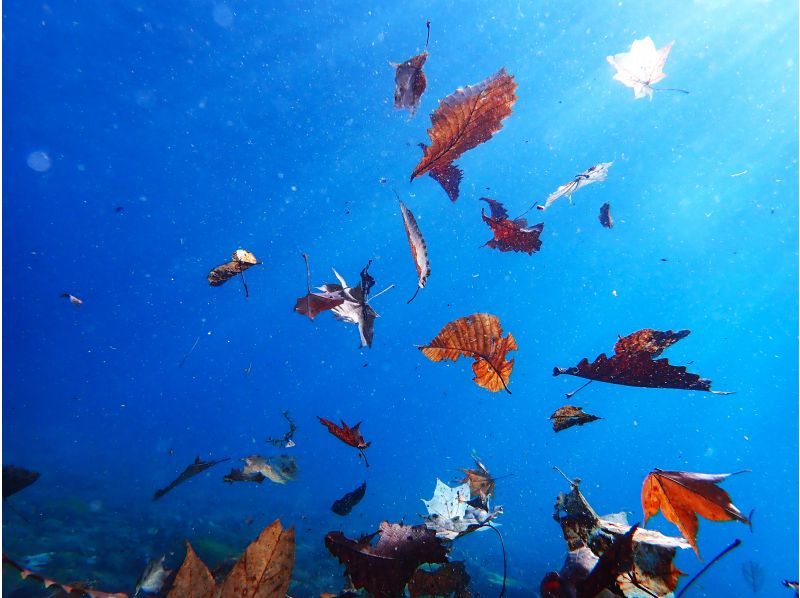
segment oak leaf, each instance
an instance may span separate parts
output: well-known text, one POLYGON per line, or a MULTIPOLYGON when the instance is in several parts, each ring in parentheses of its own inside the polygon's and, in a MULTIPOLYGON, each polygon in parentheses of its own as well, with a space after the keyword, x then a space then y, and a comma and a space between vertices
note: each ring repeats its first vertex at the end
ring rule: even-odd
POLYGON ((418 347, 427 358, 434 362, 447 361, 455 361, 462 356, 473 358, 474 383, 493 392, 504 389, 509 393, 508 383, 514 363, 514 359, 506 360, 507 352, 519 349, 511 332, 503 337, 503 331, 498 318, 492 314, 479 313, 455 320, 447 324, 429 344, 418 347))
POLYGON ((423 525, 411 526, 393 524, 383 521, 377 533, 355 540, 349 539, 340 531, 329 532, 325 538, 325 544, 329 551, 343 564, 355 587, 365 590, 378 598, 399 596, 419 566, 425 563, 447 563, 447 549, 442 540, 436 537, 436 533, 423 525), (378 534, 378 541, 374 546, 371 541, 378 534))
POLYGON ((496 74, 475 85, 460 88, 442 100, 439 106, 431 116, 432 125, 428 130, 432 145, 423 147, 423 156, 411 175, 410 180, 427 173, 440 183, 453 202, 458 198, 461 171, 452 163, 465 152, 488 140, 502 128, 502 121, 512 113, 512 108, 517 98, 515 93, 517 86, 513 78, 502 68, 496 74))
POLYGON ((585 357, 576 367, 562 368, 556 367, 553 371, 554 376, 565 374, 576 376, 592 380, 637 387, 682 389, 704 391, 723 395, 729 392, 711 390, 711 381, 692 373, 687 372, 685 367, 671 365, 667 359, 655 359, 666 348, 690 334, 689 330, 663 332, 644 328, 625 337, 620 337, 615 346, 615 352, 611 357, 601 354, 591 364, 585 357))
POLYGON ((597 420, 601 418, 584 412, 582 408, 568 405, 556 410, 550 417, 552 421, 553 429, 556 433, 576 425, 580 426, 597 420))
POLYGON ((699 524, 698 515, 712 521, 738 521, 748 524, 748 520, 733 504, 728 493, 717 485, 733 474, 709 474, 655 470, 645 478, 642 490, 642 505, 646 522, 661 510, 665 518, 676 525, 699 557, 700 555, 696 540, 699 524))
POLYGON ((364 451, 371 443, 365 441, 360 431, 360 426, 362 422, 359 422, 352 427, 348 426, 342 419, 340 427, 331 421, 318 416, 320 423, 325 426, 331 434, 346 444, 359 450, 360 457, 364 458, 365 466, 369 467, 364 451))
POLYGON ((407 303, 413 301, 420 289, 424 288, 431 271, 427 251, 427 246, 413 214, 400 200, 400 207, 409 244, 416 268, 418 279, 418 286, 413 296, 409 299, 407 303))
POLYGON ((486 215, 482 209, 481 213, 483 221, 491 228, 494 237, 485 243, 486 246, 505 252, 511 251, 528 253, 529 255, 540 250, 542 244, 540 237, 544 227, 542 222, 531 227, 524 218, 518 218, 514 220, 509 220, 507 212, 501 202, 488 198, 479 198, 490 205, 490 216, 486 215))

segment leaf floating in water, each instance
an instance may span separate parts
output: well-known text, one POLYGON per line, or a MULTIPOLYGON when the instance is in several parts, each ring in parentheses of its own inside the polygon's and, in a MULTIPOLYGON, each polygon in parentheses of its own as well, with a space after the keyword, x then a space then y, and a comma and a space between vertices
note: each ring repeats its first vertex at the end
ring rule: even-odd
POLYGON ((676 525, 699 557, 699 551, 696 541, 699 525, 697 515, 713 521, 739 521, 746 524, 748 520, 733 504, 728 493, 716 485, 734 474, 709 474, 656 470, 648 475, 644 482, 642 490, 642 505, 646 522, 661 510, 667 520, 676 525))
POLYGON ((175 480, 165 487, 156 491, 153 498, 154 501, 159 499, 179 485, 184 483, 193 477, 217 464, 230 460, 230 458, 225 458, 215 461, 201 461, 199 457, 196 457, 195 461, 184 470, 175 480))
POLYGON ((229 482, 248 481, 260 483, 267 479, 275 483, 282 485, 294 480, 297 474, 297 464, 293 457, 286 455, 281 455, 267 458, 257 455, 253 455, 243 459, 245 466, 240 470, 233 469, 224 480, 229 482))
POLYGON ((629 386, 653 388, 667 388, 706 391, 716 394, 731 394, 726 391, 711 391, 711 381, 688 372, 684 366, 670 365, 667 359, 656 359, 666 348, 690 334, 689 330, 663 332, 651 329, 642 329, 618 340, 614 347, 615 353, 609 358, 603 353, 591 363, 585 358, 575 367, 564 368, 556 367, 553 372, 554 376, 565 374, 598 381, 629 386))
POLYGON ((475 359, 472 367, 475 375, 473 379, 476 384, 493 392, 504 389, 509 393, 508 385, 514 361, 506 359, 507 352, 519 349, 511 332, 503 337, 503 331, 498 318, 492 314, 478 313, 449 322, 430 343, 418 347, 427 358, 434 362, 447 361, 455 361, 462 356, 475 359))
POLYGON ((439 106, 431 116, 432 126, 427 130, 431 140, 431 146, 423 146, 424 155, 411 174, 411 180, 427 173, 440 183, 452 201, 456 201, 459 193, 458 188, 462 172, 452 163, 465 152, 488 140, 502 128, 502 121, 510 115, 517 97, 515 93, 517 85, 502 67, 496 74, 477 84, 459 89, 441 101, 439 106))
POLYGON ((413 296, 409 299, 407 303, 413 301, 420 289, 425 287, 431 271, 428 257, 426 244, 412 212, 400 200, 400 206, 405 228, 407 235, 418 278, 418 286, 413 296))
POLYGON ((67 292, 64 292, 59 295, 60 298, 64 298, 69 300, 72 305, 76 307, 80 307, 83 303, 83 300, 67 292))
POLYGON ((12 560, 3 554, 2 558, 3 564, 15 569, 19 572, 21 578, 25 580, 34 580, 42 584, 45 589, 52 589, 62 592, 67 595, 71 595, 84 596, 90 598, 128 598, 128 595, 124 593, 110 593, 89 588, 84 583, 76 583, 64 584, 48 578, 21 565, 12 560))
POLYGON ((413 117, 419 106, 420 100, 427 86, 426 77, 422 69, 428 56, 427 50, 430 34, 430 20, 426 24, 428 32, 424 51, 420 54, 415 56, 400 64, 390 62, 391 66, 396 69, 395 78, 394 109, 408 109, 409 117, 413 117))
POLYGON ((473 452, 473 458, 475 462, 475 469, 461 469, 467 475, 460 483, 469 483, 470 492, 472 496, 477 497, 478 503, 484 510, 488 510, 488 505, 489 499, 493 497, 495 488, 495 480, 490 473, 477 456, 473 452))
POLYGON ((336 514, 342 516, 348 515, 357 504, 361 501, 365 494, 366 490, 366 481, 359 486, 359 487, 352 491, 347 493, 342 497, 334 502, 330 509, 336 514))
POLYGON ((529 255, 540 250, 542 243, 540 239, 544 224, 540 223, 530 227, 524 218, 519 218, 515 220, 509 220, 507 212, 501 203, 489 198, 479 198, 490 205, 490 216, 485 215, 483 208, 481 213, 483 221, 491 228, 494 237, 484 245, 502 252, 512 251, 528 253, 529 255))
POLYGON ((136 598, 143 592, 150 594, 156 594, 160 592, 172 571, 164 568, 165 555, 161 555, 163 557, 151 559, 137 582, 135 589, 134 598, 136 598))
MULTIPOLYGON (((652 86, 663 80, 666 76, 663 70, 674 41, 657 50, 652 39, 648 36, 640 40, 635 40, 632 44, 629 52, 607 56, 607 62, 617 70, 614 79, 626 86, 633 89, 635 99, 640 99, 647 96, 652 100, 654 90, 652 86)), ((674 90, 686 93, 689 93, 683 90, 674 90)))
POLYGON ((345 300, 345 296, 343 291, 312 293, 310 285, 310 272, 307 253, 302 254, 305 261, 307 278, 307 294, 303 297, 297 299, 294 311, 302 315, 306 315, 309 319, 313 320, 318 314, 324 311, 329 310, 341 305, 345 300))
POLYGON ((610 213, 610 203, 604 203, 600 209, 599 220, 602 226, 609 229, 613 228, 614 222, 612 217, 610 213))
POLYGON ((608 170, 613 164, 613 162, 596 164, 583 172, 575 176, 573 180, 561 186, 548 197, 544 205, 535 205, 538 210, 545 210, 554 202, 562 197, 566 196, 570 200, 573 193, 585 186, 593 183, 606 181, 608 170))
POLYGON ((246 297, 250 295, 244 278, 244 272, 253 266, 261 264, 252 253, 243 249, 239 249, 232 253, 232 260, 217 267, 210 271, 207 278, 210 285, 215 287, 223 284, 232 278, 237 275, 241 275, 246 297))
POLYGON ((553 423, 552 425, 555 432, 559 432, 574 426, 580 426, 600 419, 599 417, 585 413, 582 408, 567 405, 556 410, 550 417, 553 423))
POLYGON ((437 537, 448 540, 454 540, 473 531, 482 531, 489 528, 485 526, 502 513, 502 508, 488 510, 479 505, 481 501, 473 502, 469 484, 463 484, 454 488, 443 483, 438 478, 433 496, 430 500, 421 499, 428 512, 428 516, 422 516, 427 527, 436 532, 437 537))
POLYGON ((10 465, 3 466, 2 477, 2 498, 5 499, 28 487, 39 479, 40 475, 38 472, 32 471, 22 468, 10 465))
POLYGON ((358 449, 360 457, 364 458, 365 466, 369 467, 364 451, 371 443, 365 441, 360 431, 360 426, 362 422, 359 422, 351 428, 342 420, 341 427, 328 420, 318 416, 320 423, 327 427, 328 431, 334 436, 346 444, 354 448, 358 449))

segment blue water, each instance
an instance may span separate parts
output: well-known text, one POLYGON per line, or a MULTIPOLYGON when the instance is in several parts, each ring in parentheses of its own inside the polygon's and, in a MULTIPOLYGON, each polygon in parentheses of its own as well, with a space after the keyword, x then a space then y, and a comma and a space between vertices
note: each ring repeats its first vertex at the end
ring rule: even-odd
MULTIPOLYGON (((652 467, 710 473, 753 470, 723 483, 743 513, 755 509, 752 534, 744 524, 701 521, 698 543, 706 562, 737 537, 744 542, 693 587, 693 596, 749 596, 741 565, 755 560, 765 571, 762 595, 790 596, 779 581, 797 576, 798 516, 798 284, 797 5, 790 2, 402 2, 192 2, 41 3, 16 0, 4 3, 3 202, 3 462, 40 471, 40 481, 9 500, 29 520, 3 509, 3 551, 16 559, 54 551, 46 573, 65 580, 98 579, 101 589, 130 591, 148 558, 167 552, 170 567, 181 563, 185 538, 208 560, 238 552, 275 518, 297 528, 298 552, 291 596, 339 591, 342 569, 322 544, 326 531, 340 529, 352 536, 374 530, 382 519, 416 524, 437 479, 454 480, 474 449, 499 480, 496 493, 508 554, 509 596, 533 596, 545 571, 560 568, 566 548, 551 505, 567 484, 551 467, 581 478, 583 492, 598 512, 627 511, 632 522, 641 520, 640 485, 652 467), (501 132, 457 161, 466 173, 455 205, 429 176, 408 183, 438 99, 503 67, 516 77, 519 98, 501 132), (604 419, 554 435, 547 418, 582 381, 551 371, 612 350, 617 335, 647 328, 693 330, 665 355, 734 395, 591 384, 571 401, 604 419), (477 312, 495 313, 519 343, 508 396, 473 385, 470 363, 434 364, 413 347, 431 340, 448 321, 477 312), (369 259, 378 289, 398 285, 372 303, 378 312, 373 349, 359 350, 357 329, 322 313, 313 323, 291 311, 306 285, 301 251, 310 255, 313 285, 331 281, 333 266, 353 285, 369 259), (480 247, 491 235, 480 217, 481 196, 494 197, 517 215, 592 164, 614 161, 608 179, 529 217, 545 223, 540 254, 507 254, 480 247), (222 484, 226 462, 153 503, 150 497, 194 459, 280 453, 263 439, 283 434, 286 408, 295 420, 299 480, 286 485, 222 484), (659 47, 675 40, 660 86, 686 89, 636 101, 604 59, 649 34, 659 47), (432 22, 427 90, 414 120, 392 109, 393 62, 402 61, 423 50, 426 18, 432 22), (393 187, 415 214, 429 245, 432 272, 428 285, 409 306, 416 279, 393 187), (248 271, 249 300, 236 280, 211 289, 205 275, 241 246, 265 263, 248 271), (315 416, 362 423, 371 468, 319 426, 315 416), (367 479, 367 496, 346 519, 330 513, 329 504, 367 479), (603 230, 596 219, 603 202, 609 202, 617 226, 603 230), (79 309, 58 296, 64 291, 83 299, 79 309)), ((494 534, 474 534, 457 542, 452 557, 466 560, 476 593, 495 596, 502 563, 494 534)), ((689 550, 676 563, 690 575, 703 565, 689 550)), ((647 525, 677 535, 661 514, 647 525)))

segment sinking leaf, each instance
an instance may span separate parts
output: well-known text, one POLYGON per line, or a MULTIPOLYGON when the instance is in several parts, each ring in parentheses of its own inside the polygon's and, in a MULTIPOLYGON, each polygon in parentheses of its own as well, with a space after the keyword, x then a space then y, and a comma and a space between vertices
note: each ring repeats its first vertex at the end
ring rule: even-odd
POLYGON ((599 216, 599 220, 602 226, 606 228, 613 228, 614 223, 613 219, 610 213, 610 203, 605 203, 601 206, 599 216))
POLYGON ((461 483, 468 483, 469 485, 471 496, 478 498, 481 507, 488 510, 488 501, 494 494, 495 484, 495 480, 490 473, 477 456, 473 452, 473 458, 475 462, 475 469, 463 469, 462 471, 466 474, 465 478, 461 480, 461 483))
POLYGON ((593 183, 606 181, 608 170, 613 164, 613 162, 596 164, 583 172, 575 176, 573 180, 561 186, 548 197, 544 205, 536 205, 537 210, 545 210, 554 202, 560 198, 565 196, 570 200, 573 193, 585 186, 593 183))
POLYGON ((366 481, 359 486, 359 487, 352 491, 347 493, 342 497, 334 502, 330 509, 336 514, 342 516, 348 515, 357 504, 361 501, 365 494, 366 490, 366 481))
POLYGON ((279 484, 284 484, 295 479, 298 470, 295 458, 287 455, 282 455, 265 458, 258 455, 254 455, 244 458, 245 466, 241 472, 246 476, 254 476, 259 474, 273 482, 279 484))
POLYGON ((642 329, 618 340, 615 346, 615 352, 610 358, 603 354, 599 355, 591 364, 585 357, 576 367, 562 368, 556 367, 553 372, 554 376, 565 374, 603 382, 630 386, 654 388, 667 388, 706 391, 716 394, 731 394, 723 391, 711 391, 711 380, 704 379, 695 374, 687 372, 685 367, 670 365, 667 359, 656 359, 665 348, 690 334, 689 330, 663 332, 651 329, 642 329))
POLYGON ((202 472, 219 463, 230 460, 230 458, 225 458, 215 461, 209 461, 207 462, 201 461, 199 457, 196 457, 195 461, 184 470, 177 478, 164 488, 157 490, 154 495, 153 500, 157 500, 176 487, 202 472))
POLYGON ((616 69, 615 79, 627 87, 633 88, 635 100, 648 96, 652 101, 653 91, 652 86, 664 79, 667 75, 662 71, 674 41, 657 50, 652 39, 648 36, 640 40, 636 40, 632 43, 630 51, 626 53, 621 53, 611 56, 607 56, 607 62, 616 69))
POLYGON ((370 291, 375 282, 373 277, 369 275, 368 270, 371 264, 371 259, 360 274, 361 282, 358 287, 351 288, 335 269, 333 271, 339 283, 328 283, 319 288, 325 293, 331 293, 344 298, 343 303, 333 308, 332 313, 336 319, 357 325, 359 330, 362 348, 366 346, 371 347, 374 334, 374 320, 380 316, 368 303, 370 291))
POLYGON ((148 564, 137 582, 135 589, 134 598, 137 598, 141 592, 153 594, 159 593, 164 585, 165 581, 173 571, 164 568, 165 554, 162 557, 149 560, 148 564))
POLYGON ((427 50, 430 34, 430 20, 426 24, 428 32, 424 51, 402 63, 389 63, 396 71, 395 76, 394 109, 407 109, 410 117, 414 117, 427 84, 426 77, 422 69, 428 56, 427 50))
POLYGON ((542 243, 540 239, 544 224, 540 223, 530 227, 524 217, 509 221, 507 212, 501 203, 489 198, 479 198, 490 205, 490 216, 486 215, 482 208, 482 220, 491 228, 494 238, 486 242, 486 246, 505 252, 511 251, 528 253, 529 255, 540 250, 542 243))
POLYGON ((12 560, 3 554, 2 559, 3 564, 17 570, 20 576, 23 580, 30 579, 39 582, 45 589, 51 589, 62 592, 67 595, 71 594, 91 598, 128 598, 128 595, 124 593, 110 593, 92 589, 87 587, 83 584, 64 584, 48 578, 25 567, 12 560))
POLYGON ((365 466, 369 467, 364 451, 371 443, 365 441, 360 431, 360 426, 362 422, 359 422, 351 428, 341 419, 341 427, 328 420, 318 416, 319 421, 325 426, 331 434, 346 444, 359 450, 359 455, 364 458, 365 466))
POLYGON ((32 471, 22 468, 10 465, 5 465, 2 471, 2 498, 4 499, 24 489, 37 481, 40 476, 38 472, 32 471))
POLYGON ((76 307, 80 307, 83 303, 83 300, 69 293, 65 292, 60 294, 60 298, 64 298, 69 300, 72 305, 76 307))
POLYGON ((576 425, 580 426, 600 419, 599 417, 585 413, 582 408, 567 405, 556 410, 550 417, 553 422, 553 431, 558 432, 564 430, 576 425))
POLYGON ((470 579, 463 561, 444 563, 436 569, 431 571, 420 568, 416 570, 408 584, 409 593, 411 598, 416 598, 426 596, 454 596, 454 598, 469 598, 470 594, 468 588, 470 579))
POLYGON ((426 244, 412 212, 400 200, 400 207, 407 236, 417 272, 418 280, 417 290, 408 302, 409 303, 415 298, 420 289, 424 288, 431 271, 428 257, 426 244))
POLYGON ((433 496, 430 500, 421 499, 429 514, 423 517, 426 526, 436 532, 437 537, 449 540, 453 540, 473 531, 482 531, 486 529, 485 525, 502 513, 502 507, 490 511, 472 506, 470 486, 465 484, 452 488, 437 479, 436 487, 433 496))
POLYGON ((302 315, 305 315, 312 320, 321 312, 332 309, 343 304, 346 299, 342 290, 337 291, 317 293, 312 293, 310 285, 310 272, 307 253, 302 254, 305 261, 307 278, 307 294, 297 299, 294 311, 302 315))
POLYGON ((503 389, 510 393, 508 384, 514 361, 506 359, 507 353, 518 348, 513 336, 510 332, 503 338, 503 331, 498 318, 491 314, 478 313, 448 323, 429 344, 418 347, 428 359, 435 362, 446 361, 455 361, 462 356, 473 358, 474 383, 493 392, 503 389))
POLYGON ((232 255, 231 261, 225 263, 211 270, 208 275, 208 281, 211 286, 219 286, 238 274, 241 274, 251 267, 260 263, 253 254, 248 251, 241 249, 237 249, 232 255))
POLYGON ((611 545, 603 553, 587 578, 581 582, 577 584, 578 598, 593 598, 605 590, 609 590, 616 595, 623 594, 616 579, 621 575, 629 573, 634 568, 633 557, 633 538, 639 526, 634 524, 625 534, 615 537, 611 545))
POLYGON ((712 521, 739 521, 748 524, 748 519, 734 506, 727 492, 716 485, 733 474, 709 474, 656 470, 647 475, 642 490, 642 504, 646 522, 661 510, 665 518, 676 525, 699 557, 699 551, 696 541, 699 526, 697 515, 712 521))
POLYGON ((454 202, 458 196, 458 186, 461 176, 460 170, 452 163, 463 153, 486 141, 502 128, 502 121, 510 115, 517 97, 515 93, 517 85, 502 67, 496 74, 477 84, 459 89, 441 101, 439 106, 431 116, 432 125, 428 130, 432 145, 424 147, 424 156, 411 174, 411 180, 424 174, 428 173, 440 183, 454 202))
POLYGON ((356 541, 348 538, 340 531, 333 531, 326 534, 325 543, 327 548, 345 567, 348 574, 356 588, 363 589, 378 598, 393 597, 402 594, 404 588, 418 567, 425 563, 447 563, 447 550, 434 531, 427 529, 424 525, 410 526, 390 523, 383 521, 377 534, 363 537, 356 541), (371 542, 375 535, 379 536, 377 543, 373 546, 371 542))

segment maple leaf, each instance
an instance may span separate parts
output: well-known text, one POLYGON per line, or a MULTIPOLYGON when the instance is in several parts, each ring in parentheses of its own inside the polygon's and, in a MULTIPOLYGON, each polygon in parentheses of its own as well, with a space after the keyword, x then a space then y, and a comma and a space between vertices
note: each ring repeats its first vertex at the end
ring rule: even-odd
POLYGON ((182 473, 166 487, 156 491, 153 498, 154 501, 159 499, 179 485, 184 483, 191 478, 208 469, 222 462, 230 460, 230 458, 225 458, 215 461, 201 461, 198 455, 193 463, 186 467, 182 473))
MULTIPOLYGON (((208 275, 208 281, 211 286, 220 286, 230 279, 237 275, 242 275, 248 269, 255 265, 261 264, 252 253, 243 249, 239 249, 232 253, 232 260, 212 269, 208 275)), ((245 291, 247 289, 245 284, 245 291)))
POLYGON ((427 37, 424 51, 420 54, 415 56, 400 64, 390 62, 390 66, 396 69, 395 76, 394 109, 408 109, 409 117, 413 117, 419 106, 420 100, 427 86, 426 77, 422 69, 428 56, 427 50, 430 34, 430 21, 426 22, 427 30, 427 37))
POLYGON ((661 510, 667 520, 676 525, 699 557, 700 555, 696 540, 699 525, 697 515, 713 521, 738 521, 748 524, 748 520, 733 504, 728 493, 717 485, 733 474, 709 474, 655 470, 645 478, 642 490, 642 504, 646 522, 661 510))
POLYGON ((614 221, 610 213, 610 203, 605 203, 601 206, 599 216, 599 220, 602 226, 606 228, 613 228, 614 224, 614 221))
POLYGON ((582 408, 568 405, 556 410, 550 417, 553 422, 552 426, 556 433, 576 425, 580 426, 597 420, 601 418, 584 412, 582 408))
POLYGON ((310 286, 310 272, 308 258, 307 254, 303 253, 302 256, 305 260, 307 279, 307 294, 303 297, 298 298, 293 311, 305 316, 312 320, 321 312, 332 309, 343 304, 345 300, 343 291, 332 292, 312 293, 310 286))
POLYGON ((474 383, 493 392, 505 389, 509 394, 508 383, 515 360, 506 360, 507 352, 519 349, 511 332, 503 337, 503 331, 498 318, 492 314, 479 313, 455 320, 447 324, 429 344, 418 347, 427 358, 435 362, 446 361, 455 361, 462 356, 473 358, 474 383))
POLYGON ((421 499, 429 514, 423 517, 426 526, 436 532, 437 537, 449 540, 454 540, 473 531, 484 531, 489 528, 484 526, 502 513, 502 508, 496 508, 490 511, 482 508, 476 508, 471 503, 471 492, 469 484, 463 484, 454 488, 448 486, 438 479, 432 500, 421 499))
POLYGON ((528 253, 529 255, 540 250, 542 242, 539 238, 545 225, 540 223, 530 227, 524 217, 509 221, 507 212, 501 203, 488 197, 479 199, 488 203, 490 207, 490 216, 485 215, 483 208, 481 213, 483 221, 492 229, 494 237, 484 245, 505 252, 511 251, 528 253))
POLYGON ((689 334, 689 330, 663 332, 650 329, 644 329, 619 339, 615 345, 615 352, 610 358, 601 353, 591 364, 585 357, 576 367, 562 368, 556 367, 553 371, 554 376, 565 374, 603 382, 637 387, 682 389, 704 391, 723 395, 729 392, 711 390, 711 381, 692 373, 687 372, 685 367, 670 365, 667 359, 656 359, 663 350, 689 334))
POLYGON ((674 41, 657 50, 652 39, 648 36, 640 40, 635 40, 632 44, 629 52, 607 56, 607 62, 616 69, 615 79, 627 87, 633 88, 635 100, 648 96, 652 102, 653 90, 652 86, 667 77, 663 70, 674 41))
POLYGON ((420 565, 426 563, 447 563, 447 549, 434 531, 427 529, 424 525, 410 526, 383 521, 377 533, 354 540, 349 539, 340 531, 329 532, 325 538, 325 544, 329 551, 344 565, 348 574, 356 588, 362 588, 378 598, 401 596, 405 586, 420 565), (372 538, 379 536, 376 545, 371 545, 372 538))
POLYGON ((468 589, 470 579, 463 561, 456 561, 443 564, 433 571, 427 571, 422 568, 417 569, 408 584, 409 593, 411 598, 416 598, 426 596, 454 596, 454 598, 470 598, 470 593, 468 589))
POLYGON ((364 451, 371 443, 365 441, 359 429, 362 422, 359 422, 352 427, 350 427, 341 419, 341 427, 328 420, 318 416, 319 421, 325 426, 331 434, 346 444, 359 450, 360 457, 364 457, 365 465, 369 467, 364 451))
POLYGON ((577 175, 569 182, 561 186, 548 197, 544 205, 539 204, 535 206, 539 210, 545 210, 554 202, 562 197, 566 196, 570 200, 573 193, 585 186, 593 183, 606 181, 608 170, 613 164, 613 162, 608 163, 602 163, 592 166, 583 172, 577 175))
POLYGON ((418 279, 418 286, 413 296, 409 299, 407 303, 413 301, 420 289, 424 288, 431 271, 428 257, 426 244, 412 212, 400 200, 400 208, 412 255, 416 268, 418 279))
POLYGON ((502 128, 502 121, 512 113, 512 108, 517 98, 515 93, 517 86, 512 77, 502 67, 497 73, 478 84, 459 89, 441 101, 439 106, 431 116, 432 125, 428 130, 432 145, 423 147, 423 156, 411 175, 410 180, 428 173, 442 185, 452 201, 457 200, 461 171, 452 163, 463 153, 486 141, 502 128))

